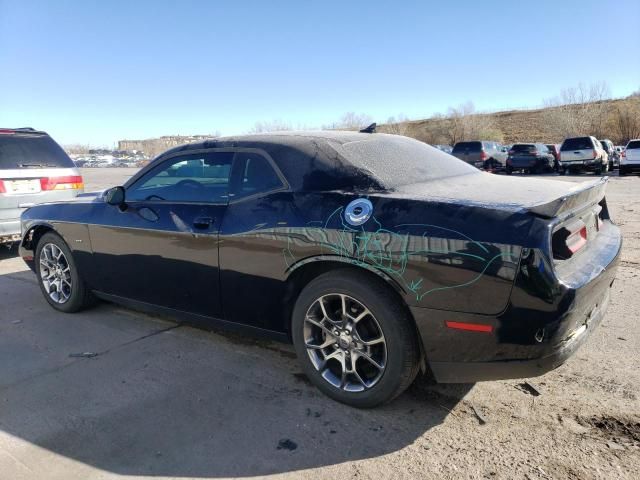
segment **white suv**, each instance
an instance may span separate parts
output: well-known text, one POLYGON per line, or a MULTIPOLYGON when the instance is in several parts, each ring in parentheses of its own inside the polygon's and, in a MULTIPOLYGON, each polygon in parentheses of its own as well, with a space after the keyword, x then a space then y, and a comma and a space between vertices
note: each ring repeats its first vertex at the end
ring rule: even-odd
POLYGON ((609 165, 608 154, 603 148, 600 142, 593 136, 566 138, 560 148, 560 167, 563 174, 565 174, 569 171, 593 171, 597 176, 609 170, 609 165))
POLYGON ((635 170, 640 170, 640 139, 634 139, 629 141, 626 147, 623 151, 620 158, 619 175, 622 176, 635 170))

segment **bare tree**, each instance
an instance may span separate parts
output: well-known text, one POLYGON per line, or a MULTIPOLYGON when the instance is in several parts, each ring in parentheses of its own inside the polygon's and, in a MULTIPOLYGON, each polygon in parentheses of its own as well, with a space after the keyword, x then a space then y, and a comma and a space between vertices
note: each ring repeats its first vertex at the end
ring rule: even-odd
POLYGON ((331 123, 326 125, 323 125, 323 129, 357 130, 365 127, 373 123, 373 119, 370 115, 366 114, 358 114, 354 112, 347 112, 336 122, 331 123))
POLYGON ((636 138, 640 138, 640 96, 636 96, 624 100, 618 103, 611 116, 611 130, 615 133, 614 137, 617 144, 625 144, 630 140, 636 138))
POLYGON ((284 131, 293 130, 293 128, 290 123, 284 121, 279 119, 268 121, 261 121, 255 122, 254 126, 247 133, 254 134, 268 132, 284 131))
POLYGON ((403 114, 399 114, 397 118, 393 116, 388 118, 385 124, 379 126, 378 129, 379 132, 393 134, 398 135, 407 136, 409 129, 409 121, 407 117, 403 114))
POLYGON ((472 140, 489 140, 502 141, 503 135, 492 119, 489 115, 476 113, 473 103, 469 101, 456 107, 449 108, 448 113, 444 120, 445 138, 451 146, 458 142, 472 140))
POLYGON ((563 89, 559 96, 543 101, 548 110, 546 114, 546 121, 552 131, 556 131, 562 137, 581 135, 602 135, 607 118, 607 105, 604 101, 610 98, 610 90, 606 82, 600 82, 587 86, 581 83, 577 86, 563 89))

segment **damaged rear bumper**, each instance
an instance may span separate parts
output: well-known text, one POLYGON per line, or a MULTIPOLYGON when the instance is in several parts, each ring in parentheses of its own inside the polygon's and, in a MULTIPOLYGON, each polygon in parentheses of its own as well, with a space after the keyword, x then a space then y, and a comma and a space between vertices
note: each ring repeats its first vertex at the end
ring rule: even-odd
POLYGON ((548 355, 538 358, 523 360, 509 360, 482 362, 429 362, 431 370, 436 380, 440 383, 466 383, 482 381, 518 378, 528 378, 542 375, 562 365, 578 349, 601 322, 607 309, 610 294, 607 290, 605 298, 597 307, 587 322, 579 327, 566 339, 556 346, 555 351, 548 355))
POLYGON ((539 376, 563 364, 586 340, 601 322, 606 312, 620 257, 622 238, 618 227, 607 221, 607 228, 602 230, 587 252, 567 270, 561 270, 563 281, 558 280, 555 269, 544 260, 544 256, 534 252, 521 262, 508 307, 501 314, 494 316, 411 307, 411 311, 421 338, 425 356, 436 381, 444 383, 460 383, 539 376), (485 326, 481 331, 451 329, 450 323, 485 326))

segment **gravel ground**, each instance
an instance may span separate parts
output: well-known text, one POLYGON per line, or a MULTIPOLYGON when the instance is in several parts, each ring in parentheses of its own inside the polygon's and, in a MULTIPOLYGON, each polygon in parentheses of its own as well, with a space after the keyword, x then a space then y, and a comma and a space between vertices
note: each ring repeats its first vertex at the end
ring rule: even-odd
MULTIPOLYGON (((368 411, 356 410, 328 400, 305 381, 288 346, 198 330, 105 304, 81 314, 65 315, 52 311, 41 297, 34 277, 11 252, 0 257, 0 468, 0 479, 86 478, 101 479, 128 476, 219 478, 273 475, 294 478, 513 478, 640 479, 639 320, 640 298, 640 177, 611 178, 607 194, 610 210, 625 234, 623 256, 607 316, 588 341, 566 364, 545 376, 530 380, 539 396, 524 387, 524 379, 464 385, 429 386, 422 379, 390 406, 368 411), (99 353, 91 358, 68 356, 85 352, 99 353)), ((117 169, 84 169, 88 190, 122 183, 135 170, 117 169)), ((592 177, 563 177, 578 182, 592 177)))

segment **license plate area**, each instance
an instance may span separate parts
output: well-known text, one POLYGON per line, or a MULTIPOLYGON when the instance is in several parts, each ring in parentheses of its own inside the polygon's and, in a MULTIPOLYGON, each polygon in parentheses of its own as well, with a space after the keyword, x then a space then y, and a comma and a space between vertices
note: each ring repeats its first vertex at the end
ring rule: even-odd
POLYGON ((18 180, 5 180, 3 181, 5 188, 7 194, 30 194, 37 193, 41 192, 41 185, 39 179, 22 179, 18 180))

